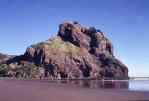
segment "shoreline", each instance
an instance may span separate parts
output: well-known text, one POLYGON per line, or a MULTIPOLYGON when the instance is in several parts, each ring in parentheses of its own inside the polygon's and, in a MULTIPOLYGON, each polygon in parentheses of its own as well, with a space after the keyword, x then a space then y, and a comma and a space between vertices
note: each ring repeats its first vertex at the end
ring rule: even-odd
POLYGON ((149 81, 148 79, 120 79, 122 80, 118 79, 92 79, 88 78, 78 79, 56 79, 42 78, 44 79, 36 78, 30 78, 32 79, 28 78, 30 79, 22 78, 11 78, 7 77, 9 78, 5 77, 0 77, 0 80, 10 80, 23 81, 79 81, 83 80, 96 81, 100 81, 107 82, 105 81, 116 82, 123 82, 136 81, 149 81))
POLYGON ((0 100, 3 101, 45 101, 99 101, 99 99, 102 99, 102 101, 149 101, 149 91, 130 91, 127 89, 95 89, 83 87, 79 87, 75 85, 66 84, 51 82, 45 80, 45 82, 43 81, 37 80, 31 81, 33 80, 28 81, 18 80, 0 80, 0 100))

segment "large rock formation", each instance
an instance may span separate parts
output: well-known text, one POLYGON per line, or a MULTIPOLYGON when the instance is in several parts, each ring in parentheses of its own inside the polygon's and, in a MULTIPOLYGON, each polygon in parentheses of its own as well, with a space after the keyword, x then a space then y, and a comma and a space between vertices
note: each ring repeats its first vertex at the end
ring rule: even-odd
POLYGON ((101 78, 108 77, 124 79, 124 78, 128 78, 128 70, 126 66, 121 62, 117 59, 115 57, 113 53, 113 47, 110 41, 105 37, 104 33, 97 29, 93 27, 86 28, 76 22, 65 22, 61 24, 60 24, 58 33, 56 37, 40 43, 28 47, 24 55, 22 56, 20 61, 27 61, 35 64, 35 65, 44 67, 47 72, 51 75, 55 77, 61 76, 61 78, 81 78, 85 77, 90 78, 101 78))

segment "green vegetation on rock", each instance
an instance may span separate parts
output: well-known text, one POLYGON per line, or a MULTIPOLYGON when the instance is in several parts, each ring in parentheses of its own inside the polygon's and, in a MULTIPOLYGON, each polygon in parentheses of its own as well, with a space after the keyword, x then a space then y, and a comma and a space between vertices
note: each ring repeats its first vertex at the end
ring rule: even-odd
POLYGON ((65 42, 60 39, 62 38, 57 37, 55 38, 54 38, 50 40, 43 42, 41 42, 37 44, 31 46, 31 47, 41 49, 47 49, 51 54, 51 52, 56 54, 61 53, 65 53, 67 55, 79 55, 80 48, 74 45, 69 42, 65 42))

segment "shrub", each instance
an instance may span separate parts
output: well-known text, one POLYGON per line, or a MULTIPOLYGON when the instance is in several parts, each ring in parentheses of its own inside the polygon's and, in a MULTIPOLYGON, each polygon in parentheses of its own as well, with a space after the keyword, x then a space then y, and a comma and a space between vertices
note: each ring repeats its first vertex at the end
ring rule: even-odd
POLYGON ((90 33, 96 33, 97 31, 95 27, 90 27, 89 30, 90 33))

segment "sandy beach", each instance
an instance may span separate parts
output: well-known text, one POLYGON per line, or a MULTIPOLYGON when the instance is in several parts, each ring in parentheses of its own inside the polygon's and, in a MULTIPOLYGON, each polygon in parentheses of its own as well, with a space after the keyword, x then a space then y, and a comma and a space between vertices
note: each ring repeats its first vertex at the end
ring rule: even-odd
POLYGON ((149 92, 130 91, 125 89, 114 90, 110 89, 93 89, 87 88, 77 87, 73 85, 64 84, 50 83, 47 81, 36 80, 32 81, 30 80, 26 81, 20 80, 0 80, 0 101, 149 101, 149 92))

